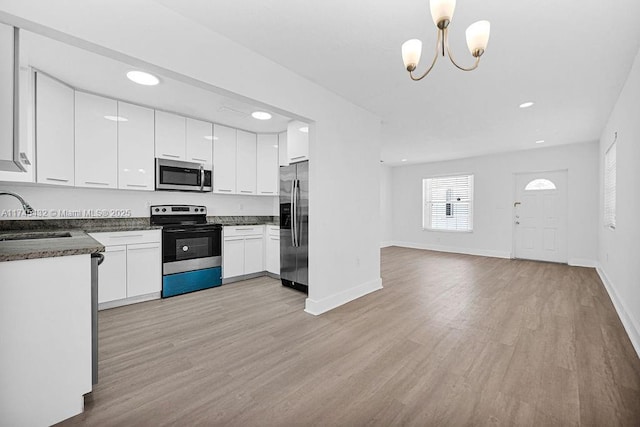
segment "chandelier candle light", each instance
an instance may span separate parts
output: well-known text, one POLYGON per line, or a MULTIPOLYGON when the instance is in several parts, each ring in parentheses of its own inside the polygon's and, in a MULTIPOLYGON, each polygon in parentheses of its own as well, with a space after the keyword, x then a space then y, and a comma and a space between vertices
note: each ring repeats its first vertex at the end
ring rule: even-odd
POLYGON ((431 64, 427 70, 419 77, 414 76, 413 72, 418 65, 421 56, 422 46, 422 42, 417 39, 411 39, 402 44, 402 55, 404 64, 412 80, 417 81, 423 79, 433 68, 441 52, 443 57, 447 53, 449 58, 454 65, 461 70, 466 71, 471 71, 477 68, 481 57, 487 46, 490 33, 490 23, 487 21, 478 21, 470 25, 466 31, 466 37, 467 45, 472 56, 476 58, 475 63, 470 68, 465 68, 456 63, 451 53, 448 43, 448 27, 452 19, 456 3, 456 0, 430 0, 430 7, 433 20, 438 29, 438 35, 435 55, 431 64))

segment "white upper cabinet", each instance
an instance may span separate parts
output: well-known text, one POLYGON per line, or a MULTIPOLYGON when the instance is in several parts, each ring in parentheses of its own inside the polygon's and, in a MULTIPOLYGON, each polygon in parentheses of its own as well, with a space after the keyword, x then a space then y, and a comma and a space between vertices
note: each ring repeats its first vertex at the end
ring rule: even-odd
POLYGON ((0 170, 7 170, 14 171, 19 169, 14 162, 17 158, 16 157, 14 142, 14 72, 16 68, 14 48, 14 27, 0 23, 0 170))
POLYGON ((186 157, 187 161, 212 165, 213 137, 213 125, 210 123, 198 120, 187 118, 186 121, 186 157))
POLYGON ((155 157, 177 160, 186 160, 186 118, 178 115, 156 110, 155 113, 155 157))
POLYGON ((122 189, 154 191, 154 110, 118 101, 118 115, 122 121, 117 122, 118 126, 118 187, 122 189))
MULTIPOLYGON (((18 102, 18 108, 19 112, 18 117, 19 122, 18 135, 18 149, 19 167, 9 164, 0 165, 0 181, 29 182, 35 182, 35 146, 34 142, 35 134, 35 127, 34 123, 35 111, 34 105, 35 101, 34 95, 35 93, 35 74, 28 64, 29 57, 28 52, 24 45, 21 45, 19 52, 20 60, 18 84, 19 85, 18 102)), ((0 57, 4 57, 5 53, 0 52, 0 57)), ((3 123, 0 126, 1 129, 4 125, 4 121, 0 119, 3 123)), ((0 30, 4 25, 0 24, 0 30)), ((0 98, 4 99, 4 93, 0 98)), ((5 93, 1 88, 0 92, 5 93)))
POLYGON ((257 194, 262 195, 278 195, 279 179, 278 144, 278 135, 274 134, 268 134, 260 135, 257 136, 257 194))
POLYGON ((75 182, 74 177, 74 89, 39 72, 36 77, 36 154, 37 182, 41 183, 73 186, 75 182))
POLYGON ((288 124, 287 131, 287 158, 289 163, 293 163, 308 160, 309 144, 309 133, 308 135, 309 128, 308 124, 298 121, 292 121, 288 124))
POLYGON ((232 194, 236 193, 236 143, 237 131, 235 129, 215 124, 214 129, 213 156, 213 193, 232 194))
POLYGON ((287 147, 287 132, 283 132, 278 134, 278 148, 279 166, 288 166, 289 164, 288 154, 287 147))
POLYGON ((76 186, 83 187, 117 188, 118 166, 117 167, 118 151, 117 146, 118 118, 117 101, 81 92, 75 92, 75 168, 76 186))
POLYGON ((238 194, 256 194, 256 181, 257 177, 256 173, 257 163, 257 141, 256 134, 238 130, 237 133, 237 159, 236 164, 237 172, 237 190, 238 194))

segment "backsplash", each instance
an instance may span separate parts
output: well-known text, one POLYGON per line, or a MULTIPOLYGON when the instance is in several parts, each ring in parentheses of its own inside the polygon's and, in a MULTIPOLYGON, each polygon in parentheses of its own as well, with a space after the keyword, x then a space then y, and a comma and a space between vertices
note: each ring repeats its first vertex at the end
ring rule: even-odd
POLYGON ((0 197, 0 220, 7 220, 105 218, 114 219, 136 217, 149 217, 151 205, 176 204, 201 205, 207 207, 208 215, 219 216, 261 216, 278 215, 279 198, 274 196, 249 196, 167 191, 157 191, 153 192, 110 189, 66 188, 56 186, 32 184, 21 184, 0 182, 0 189, 19 193, 35 210, 36 216, 26 217, 23 213, 19 202, 11 197, 0 197))

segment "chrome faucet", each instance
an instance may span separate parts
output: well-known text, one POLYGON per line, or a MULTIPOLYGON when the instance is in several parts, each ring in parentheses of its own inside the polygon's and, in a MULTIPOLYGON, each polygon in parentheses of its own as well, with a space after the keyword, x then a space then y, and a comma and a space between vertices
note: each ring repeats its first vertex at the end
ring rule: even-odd
POLYGON ((7 191, 0 191, 0 195, 7 195, 12 196, 19 200, 25 213, 28 215, 33 213, 34 211, 32 207, 19 195, 15 193, 7 191))

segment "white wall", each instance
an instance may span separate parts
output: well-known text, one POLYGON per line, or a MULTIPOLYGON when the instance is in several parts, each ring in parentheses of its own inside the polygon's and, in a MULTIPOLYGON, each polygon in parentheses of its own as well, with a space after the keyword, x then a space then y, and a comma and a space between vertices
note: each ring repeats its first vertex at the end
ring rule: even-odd
POLYGON ((598 161, 598 149, 596 142, 527 150, 451 161, 393 167, 393 241, 399 245, 507 258, 511 256, 512 243, 514 188, 514 173, 559 170, 568 169, 568 259, 570 264, 581 265, 595 265, 597 253, 597 230, 598 178, 596 173, 598 161), (474 229, 472 233, 439 232, 422 230, 422 180, 431 176, 463 174, 474 173, 474 229))
POLYGON ((127 55, 126 61, 145 61, 144 67, 157 72, 150 64, 249 98, 313 121, 310 131, 310 186, 309 269, 310 287, 306 310, 316 315, 381 287, 379 248, 379 187, 370 183, 379 183, 380 119, 331 92, 246 48, 149 0, 132 0, 125 2, 105 2, 97 0, 71 0, 63 2, 27 2, 20 0, 1 0, 0 7, 12 23, 36 30, 33 23, 46 26, 38 30, 52 36, 53 29, 110 49, 114 53, 127 55))
MULTIPOLYGON (((0 189, 12 191, 21 195, 36 211, 44 211, 43 215, 33 219, 52 219, 51 215, 55 215, 62 211, 82 211, 86 209, 131 209, 131 217, 149 217, 149 206, 161 204, 189 204, 206 206, 209 216, 278 216, 277 198, 265 196, 254 196, 222 195, 209 193, 125 191, 127 190, 74 188, 27 184, 4 183, 0 181, 0 189)), ((11 217, 6 214, 22 207, 20 203, 12 197, 2 196, 0 200, 0 220, 11 219, 30 219, 23 217, 11 217)), ((81 217, 90 217, 89 214, 81 217)))
POLYGON ((640 51, 636 57, 628 78, 600 139, 599 151, 600 161, 600 196, 598 230, 600 273, 635 348, 640 356, 640 223, 639 219, 640 205, 640 51), (613 141, 615 132, 619 133, 616 144, 617 155, 616 206, 616 226, 615 230, 604 227, 603 209, 603 174, 604 154, 613 141))
POLYGON ((381 220, 380 233, 380 242, 381 247, 385 247, 391 245, 392 241, 392 211, 393 206, 392 201, 392 168, 388 166, 382 165, 380 167, 380 216, 381 220))

